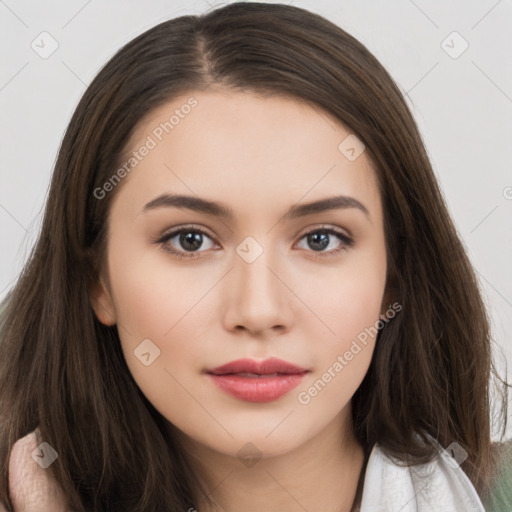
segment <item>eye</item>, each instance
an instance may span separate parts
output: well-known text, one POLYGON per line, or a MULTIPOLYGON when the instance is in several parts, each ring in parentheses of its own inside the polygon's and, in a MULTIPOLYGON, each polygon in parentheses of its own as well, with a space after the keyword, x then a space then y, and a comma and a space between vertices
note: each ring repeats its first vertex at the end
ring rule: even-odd
POLYGON ((204 243, 204 238, 212 239, 206 232, 201 229, 193 227, 184 227, 163 235, 157 242, 161 245, 162 249, 175 255, 181 258, 197 258, 201 256, 195 254, 204 243), (185 250, 176 249, 175 247, 178 243, 185 250))
POLYGON ((315 257, 326 257, 335 255, 344 250, 347 251, 353 246, 354 240, 343 232, 330 228, 325 228, 321 227, 309 232, 302 236, 301 240, 306 239, 306 243, 313 248, 313 253, 320 253, 313 256, 315 257), (323 250, 332 245, 332 241, 336 247, 328 251, 323 250))
MULTIPOLYGON (((199 249, 203 247, 205 238, 211 241, 215 247, 215 244, 212 238, 202 229, 195 227, 182 227, 165 234, 155 242, 161 245, 162 249, 180 258, 199 258, 201 251, 199 249), (177 245, 182 248, 176 248, 177 245)), ((326 257, 335 255, 344 250, 346 251, 353 246, 354 240, 344 233, 332 228, 320 227, 303 235, 300 240, 306 239, 306 243, 314 250, 308 252, 318 253, 313 257, 326 257), (325 249, 332 245, 337 240, 335 247, 327 251, 325 249)))

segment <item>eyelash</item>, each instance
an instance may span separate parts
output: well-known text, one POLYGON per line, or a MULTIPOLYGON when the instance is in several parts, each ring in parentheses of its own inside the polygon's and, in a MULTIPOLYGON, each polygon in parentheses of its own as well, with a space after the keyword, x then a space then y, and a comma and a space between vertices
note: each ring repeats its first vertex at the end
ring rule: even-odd
MULTIPOLYGON (((187 252, 175 250, 165 243, 177 235, 183 233, 197 233, 204 235, 213 240, 213 239, 208 233, 201 229, 193 226, 186 226, 165 234, 155 242, 165 251, 181 259, 188 258, 196 259, 202 257, 195 255, 203 251, 188 253, 187 252)), ((326 252, 322 251, 310 251, 315 255, 312 257, 319 258, 330 257, 336 255, 342 251, 347 251, 354 245, 354 239, 335 229, 322 226, 305 233, 299 238, 301 240, 309 235, 319 232, 336 236, 343 244, 337 249, 326 252)))

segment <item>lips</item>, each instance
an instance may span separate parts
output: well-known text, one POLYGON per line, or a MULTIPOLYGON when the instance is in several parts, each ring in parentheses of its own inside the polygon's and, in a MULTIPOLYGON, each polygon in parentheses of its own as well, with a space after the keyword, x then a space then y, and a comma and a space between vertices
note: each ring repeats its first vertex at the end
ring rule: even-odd
POLYGON ((279 398, 300 384, 308 370, 277 358, 270 358, 263 361, 258 361, 250 359, 244 359, 236 360, 205 372, 216 386, 226 393, 236 398, 251 402, 269 402, 279 398))
POLYGON ((259 376, 278 374, 295 374, 307 372, 307 370, 282 360, 275 358, 270 358, 259 362, 251 359, 241 359, 233 361, 208 371, 208 373, 216 375, 237 374, 247 373, 259 376))

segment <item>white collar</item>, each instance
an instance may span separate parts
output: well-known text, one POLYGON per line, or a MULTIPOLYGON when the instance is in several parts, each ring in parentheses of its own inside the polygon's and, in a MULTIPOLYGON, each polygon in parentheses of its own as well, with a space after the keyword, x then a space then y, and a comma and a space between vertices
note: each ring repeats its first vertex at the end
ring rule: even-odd
POLYGON ((409 467, 403 467, 399 465, 386 455, 379 446, 375 445, 370 455, 366 468, 360 512, 425 512, 429 511, 444 512, 486 512, 475 489, 467 476, 457 463, 443 452, 430 463, 409 467))

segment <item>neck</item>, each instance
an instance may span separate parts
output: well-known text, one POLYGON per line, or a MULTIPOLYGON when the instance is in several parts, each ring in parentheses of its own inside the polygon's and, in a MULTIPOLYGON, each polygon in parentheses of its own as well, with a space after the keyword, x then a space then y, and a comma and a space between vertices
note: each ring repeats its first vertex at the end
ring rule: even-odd
POLYGON ((295 449, 282 455, 262 458, 252 464, 245 465, 238 459, 197 444, 189 438, 184 441, 193 468, 207 493, 212 504, 199 497, 195 507, 198 512, 236 512, 242 509, 247 512, 259 512, 263 510, 270 512, 294 511, 323 512, 351 512, 364 460, 363 448, 357 443, 351 428, 344 431, 343 424, 347 424, 341 416, 347 412, 341 411, 339 421, 334 421, 317 435, 295 449))

